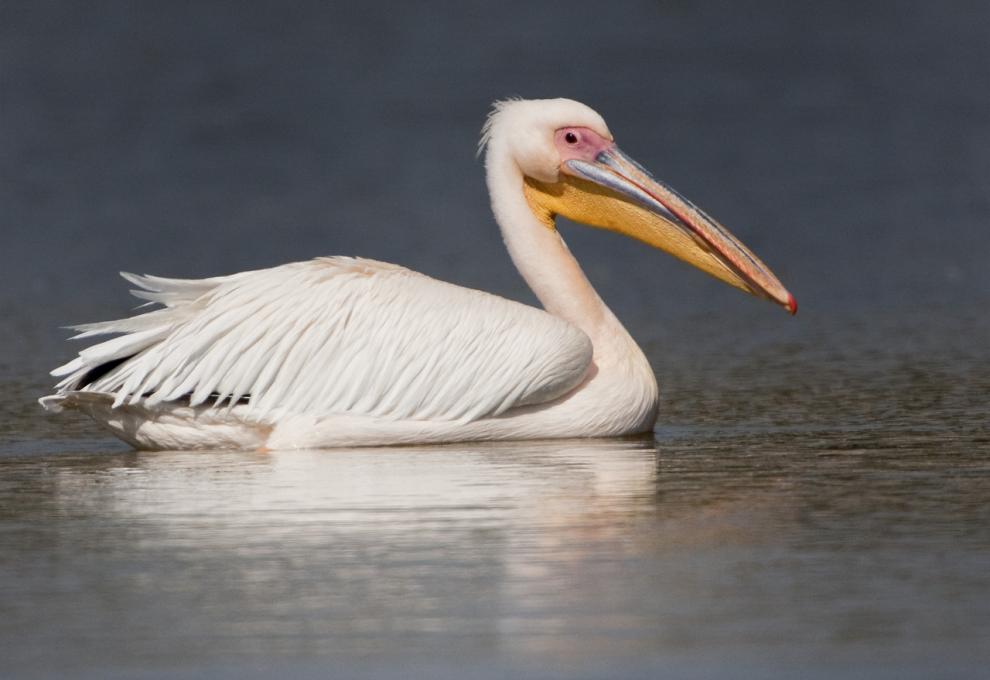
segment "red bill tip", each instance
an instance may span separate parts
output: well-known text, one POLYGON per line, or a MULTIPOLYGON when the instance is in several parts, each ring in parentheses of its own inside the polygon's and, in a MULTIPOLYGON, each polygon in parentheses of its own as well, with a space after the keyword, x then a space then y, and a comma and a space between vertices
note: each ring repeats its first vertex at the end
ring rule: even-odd
POLYGON ((797 312, 797 303, 792 294, 788 294, 788 298, 786 308, 791 315, 795 315, 797 312))

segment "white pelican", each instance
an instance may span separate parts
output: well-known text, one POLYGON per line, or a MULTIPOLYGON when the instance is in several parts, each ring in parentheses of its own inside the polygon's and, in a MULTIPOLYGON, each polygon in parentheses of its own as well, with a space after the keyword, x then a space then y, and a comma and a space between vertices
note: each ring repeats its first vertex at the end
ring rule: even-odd
POLYGON ((214 278, 187 280, 122 274, 140 289, 133 294, 163 307, 125 319, 77 326, 78 338, 117 333, 116 337, 88 347, 51 374, 62 377, 55 394, 39 400, 48 409, 74 408, 86 413, 126 442, 143 449, 246 448, 280 449, 489 440, 618 436, 651 431, 658 411, 658 383, 642 351, 592 287, 556 229, 555 216, 622 233, 667 252, 736 287, 796 311, 796 302, 770 270, 729 232, 618 149, 603 119, 593 109, 569 99, 497 101, 485 124, 481 141, 492 208, 512 260, 545 309, 541 310, 434 279, 395 265, 352 257, 328 257, 214 278))

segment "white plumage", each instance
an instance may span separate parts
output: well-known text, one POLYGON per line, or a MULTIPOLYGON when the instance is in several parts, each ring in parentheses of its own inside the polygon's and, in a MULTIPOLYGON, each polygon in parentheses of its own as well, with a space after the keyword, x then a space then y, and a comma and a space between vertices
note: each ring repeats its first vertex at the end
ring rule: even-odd
POLYGON ((190 406, 229 407, 246 399, 241 415, 261 423, 286 413, 306 413, 319 417, 347 412, 387 419, 470 421, 503 413, 510 408, 552 400, 577 386, 592 360, 592 346, 587 336, 572 326, 541 311, 479 291, 454 286, 394 265, 363 259, 333 257, 199 281, 126 276, 142 289, 137 296, 168 306, 130 319, 80 326, 80 339, 103 333, 128 333, 84 350, 78 358, 53 372, 67 376, 57 387, 75 391, 90 371, 120 357, 134 357, 87 384, 86 390, 114 395, 113 407, 142 403, 146 408, 181 400, 190 406))
MULTIPOLYGON (((644 356, 589 284, 552 224, 560 202, 527 184, 532 180, 568 182, 568 160, 601 159, 614 145, 602 119, 585 106, 566 100, 500 103, 485 126, 488 178, 494 210, 513 259, 548 311, 543 311, 478 291, 457 287, 394 265, 358 258, 332 257, 197 281, 124 274, 138 289, 134 295, 163 307, 127 319, 77 326, 80 340, 110 333, 118 336, 81 350, 76 358, 52 372, 62 378, 55 395, 40 400, 48 409, 76 408, 92 416, 116 435, 140 448, 268 447, 272 448, 410 443, 486 439, 619 435, 650 429, 656 414, 657 384, 644 356), (564 129, 576 131, 592 147, 574 150, 564 129)), ((585 190, 578 200, 594 225, 602 204, 645 213, 653 206, 630 203, 620 195, 600 197, 585 190)), ((671 214, 664 207, 662 218, 669 229, 671 214)), ((732 266, 718 263, 732 277, 732 266)))

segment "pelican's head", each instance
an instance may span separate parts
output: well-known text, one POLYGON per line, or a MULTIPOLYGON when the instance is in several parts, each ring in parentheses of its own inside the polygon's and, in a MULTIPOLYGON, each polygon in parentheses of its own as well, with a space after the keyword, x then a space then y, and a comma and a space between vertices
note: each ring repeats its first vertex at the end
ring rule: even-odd
POLYGON ((778 303, 794 315, 797 303, 766 265, 727 230, 668 185, 656 179, 617 147, 602 117, 585 105, 569 99, 547 100, 514 100, 497 102, 483 130, 482 147, 489 146, 489 159, 495 149, 512 159, 523 176, 523 190, 530 207, 547 227, 554 230, 557 214, 584 224, 619 232, 667 252, 740 289, 778 303))

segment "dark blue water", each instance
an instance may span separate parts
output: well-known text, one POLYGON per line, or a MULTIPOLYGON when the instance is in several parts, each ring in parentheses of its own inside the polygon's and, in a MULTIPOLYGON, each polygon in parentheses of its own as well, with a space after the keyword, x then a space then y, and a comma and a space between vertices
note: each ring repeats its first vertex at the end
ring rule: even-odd
POLYGON ((990 661, 990 268, 990 40, 990 10, 980 3, 900 3, 894 6, 653 2, 394 5, 34 2, 0 7, 0 314, 0 664, 11 677, 602 677, 978 677, 990 661), (51 387, 46 372, 71 354, 58 325, 124 315, 132 306, 117 270, 204 277, 326 254, 356 254, 397 262, 448 280, 532 302, 503 251, 474 152, 480 125, 493 98, 571 96, 600 110, 623 148, 727 225, 774 269, 801 304, 795 319, 628 240, 572 225, 562 230, 593 281, 647 351, 661 382, 663 405, 655 436, 627 441, 500 444, 389 450, 276 453, 133 453, 78 417, 47 418, 34 401, 51 387))

